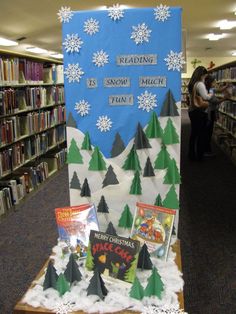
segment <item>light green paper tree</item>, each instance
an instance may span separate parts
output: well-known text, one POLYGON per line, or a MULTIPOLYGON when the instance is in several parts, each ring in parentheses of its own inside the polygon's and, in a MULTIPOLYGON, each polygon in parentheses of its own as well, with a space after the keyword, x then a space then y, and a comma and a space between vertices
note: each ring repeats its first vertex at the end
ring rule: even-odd
POLYGON ((162 198, 161 198, 160 194, 158 194, 155 201, 154 205, 157 206, 163 206, 162 198))
POLYGON ((179 143, 179 135, 178 135, 171 119, 169 118, 168 118, 166 126, 163 133, 163 137, 162 139, 164 144, 166 144, 166 145, 179 143))
POLYGON ((129 206, 126 204, 119 220, 118 226, 120 227, 127 228, 131 228, 132 226, 133 221, 133 217, 131 212, 129 206))
POLYGON ((89 132, 86 132, 84 138, 81 148, 83 150, 92 150, 90 138, 89 132))
POLYGON ((178 197, 176 192, 175 187, 176 186, 172 185, 169 190, 163 202, 163 206, 167 208, 175 209, 179 209, 179 202, 178 197))
POLYGON ((151 118, 149 122, 145 132, 147 137, 150 138, 162 138, 163 132, 162 127, 161 129, 160 123, 157 116, 155 112, 153 111, 151 115, 151 118))
POLYGON ((169 162, 168 168, 167 169, 166 174, 164 178, 164 184, 180 184, 181 182, 181 177, 178 168, 174 159, 171 159, 169 162))
POLYGON ((69 284, 66 279, 64 275, 64 274, 61 273, 58 278, 57 281, 56 285, 57 289, 58 293, 59 291, 60 296, 64 295, 66 292, 70 291, 70 287, 69 284))
POLYGON ((168 167, 169 162, 171 159, 169 154, 166 148, 166 145, 164 144, 163 143, 160 151, 154 163, 154 168, 157 169, 164 169, 168 167))
POLYGON ((82 154, 81 156, 80 151, 74 138, 72 138, 71 142, 67 156, 67 163, 70 164, 74 163, 77 164, 83 164, 82 154))
POLYGON ((91 246, 90 242, 89 242, 87 250, 87 256, 85 265, 88 270, 92 271, 94 268, 94 259, 91 252, 91 246))
POLYGON ((98 147, 96 146, 92 154, 91 159, 89 163, 89 170, 99 171, 106 170, 106 164, 100 151, 98 147))
POLYGON ((140 161, 139 163, 139 158, 136 151, 135 146, 133 145, 127 157, 123 166, 121 167, 125 170, 133 170, 138 171, 136 170, 141 170, 140 161))
POLYGON ((153 296, 157 296, 160 300, 161 299, 161 295, 164 290, 164 285, 158 272, 157 271, 156 267, 153 267, 152 273, 150 277, 148 279, 148 283, 145 289, 144 294, 145 296, 149 296, 149 297, 153 296))
POLYGON ((129 293, 129 295, 130 297, 138 300, 142 300, 144 296, 144 290, 138 278, 136 276, 133 283, 133 284, 129 293))
POLYGON ((134 259, 131 263, 130 267, 129 268, 125 273, 124 277, 127 282, 133 283, 134 279, 135 279, 137 266, 138 254, 136 254, 134 259))
POLYGON ((133 179, 132 182, 129 194, 137 195, 141 195, 142 193, 141 181, 140 178, 139 171, 136 171, 133 179))

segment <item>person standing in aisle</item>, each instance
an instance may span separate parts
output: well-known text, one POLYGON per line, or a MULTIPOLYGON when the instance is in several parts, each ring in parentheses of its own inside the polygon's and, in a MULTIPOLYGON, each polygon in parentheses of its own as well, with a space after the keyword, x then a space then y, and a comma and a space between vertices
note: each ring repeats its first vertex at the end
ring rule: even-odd
POLYGON ((189 116, 191 123, 191 132, 189 142, 189 159, 192 160, 201 161, 204 155, 206 143, 205 144, 206 136, 206 128, 208 119, 208 115, 206 111, 208 107, 212 94, 208 93, 205 84, 205 78, 207 75, 207 69, 202 66, 198 66, 194 71, 188 85, 188 89, 190 97, 189 116))

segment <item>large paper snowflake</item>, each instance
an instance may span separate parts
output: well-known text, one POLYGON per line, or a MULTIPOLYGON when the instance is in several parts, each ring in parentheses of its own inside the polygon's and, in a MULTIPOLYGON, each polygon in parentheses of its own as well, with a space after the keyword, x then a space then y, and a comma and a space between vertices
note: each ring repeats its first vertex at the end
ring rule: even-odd
POLYGON ((156 95, 151 93, 148 93, 148 90, 141 94, 141 95, 136 98, 138 98, 138 102, 139 104, 138 108, 146 111, 149 112, 149 111, 154 109, 154 107, 157 107, 156 95))
POLYGON ((145 23, 141 23, 143 24, 138 24, 138 26, 132 26, 133 31, 130 38, 134 40, 136 44, 139 44, 145 42, 149 42, 149 39, 151 31, 145 23))
POLYGON ((104 65, 108 63, 108 61, 109 55, 108 55, 102 50, 101 50, 94 53, 93 54, 93 58, 92 62, 97 66, 99 67, 103 67, 104 65))
POLYGON ((73 310, 73 304, 69 302, 66 303, 62 302, 57 304, 56 304, 53 310, 55 313, 56 314, 68 314, 72 312, 73 310))
POLYGON ((58 20, 59 18, 60 22, 64 22, 65 23, 70 21, 71 18, 72 20, 73 13, 70 8, 71 7, 61 7, 61 8, 57 14, 58 16, 58 20))
POLYGON ((158 6, 154 9, 154 13, 155 19, 159 20, 157 21, 161 21, 163 22, 169 18, 170 17, 170 13, 169 6, 164 5, 160 4, 160 6, 158 6))
POLYGON ((165 306, 160 308, 161 307, 155 306, 147 306, 142 312, 141 314, 187 314, 187 313, 177 307, 169 307, 165 306))
POLYGON ((110 131, 110 130, 112 126, 112 121, 106 116, 100 116, 97 121, 96 125, 98 129, 102 132, 110 131))
POLYGON ((71 53, 75 52, 79 52, 81 47, 83 43, 83 42, 79 36, 78 38, 78 34, 73 34, 71 35, 67 34, 65 40, 64 39, 63 45, 65 48, 66 52, 71 52, 71 53))
POLYGON ((108 8, 108 13, 109 11, 108 15, 112 20, 117 21, 115 20, 119 20, 124 17, 124 12, 121 8, 119 4, 117 4, 113 5, 114 6, 108 8))
POLYGON ((84 73, 80 67, 78 63, 75 64, 68 64, 67 68, 66 68, 64 73, 65 73, 67 80, 68 78, 69 83, 77 81, 79 83, 82 76, 84 73))
POLYGON ((77 103, 76 104, 74 108, 80 116, 83 116, 81 117, 88 115, 89 113, 90 108, 90 104, 86 101, 84 100, 82 100, 77 103))
POLYGON ((84 32, 88 34, 89 35, 93 35, 99 31, 99 22, 96 20, 92 18, 89 19, 84 22, 84 32))
POLYGON ((185 63, 184 58, 182 54, 182 52, 176 53, 178 52, 174 52, 171 50, 170 52, 164 60, 166 61, 166 65, 168 66, 168 70, 175 70, 180 71, 185 63))

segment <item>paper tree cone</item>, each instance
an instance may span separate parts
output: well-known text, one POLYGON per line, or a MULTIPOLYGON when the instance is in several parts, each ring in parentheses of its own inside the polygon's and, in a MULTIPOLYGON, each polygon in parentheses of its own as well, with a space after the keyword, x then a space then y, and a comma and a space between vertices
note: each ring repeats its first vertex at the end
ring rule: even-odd
POLYGON ((83 164, 83 161, 82 156, 75 140, 73 139, 72 138, 71 143, 69 147, 69 150, 67 154, 67 163, 70 164, 74 163, 77 164, 83 164))
POLYGON ((111 164, 108 168, 108 169, 102 184, 103 184, 102 187, 104 187, 110 185, 114 185, 119 184, 119 180, 118 182, 116 175, 113 170, 113 166, 112 168, 111 164))
POLYGON ((90 197, 91 195, 91 193, 87 178, 85 178, 82 186, 80 196, 83 197, 90 197))
POLYGON ((64 295, 66 292, 70 291, 70 287, 69 284, 66 279, 64 275, 65 274, 60 274, 57 280, 56 286, 57 288, 58 293, 59 291, 60 296, 64 295))
POLYGON ((164 285, 162 281, 160 276, 155 267, 153 267, 152 273, 150 277, 148 279, 148 283, 145 289, 144 294, 145 296, 149 296, 149 297, 153 296, 157 296, 160 300, 161 299, 161 295, 164 290, 164 285))
POLYGON ((124 164, 122 167, 125 170, 133 170, 138 171, 136 170, 141 170, 141 168, 138 156, 134 144, 131 149, 129 154, 128 155, 124 164))
POLYGON ((166 144, 166 145, 179 143, 179 135, 178 135, 174 126, 171 119, 169 118, 167 121, 167 123, 163 133, 163 143, 166 144))
POLYGON ((92 154, 91 159, 89 163, 89 170, 100 171, 106 170, 106 166, 105 161, 104 161, 101 153, 98 147, 96 146, 92 154))
POLYGON ((151 146, 147 137, 142 128, 141 124, 139 123, 138 122, 137 130, 135 135, 134 144, 136 149, 142 149, 151 148, 151 146))
POLYGON ((157 156, 157 157, 154 163, 154 168, 157 169, 166 169, 168 167, 169 163, 169 162, 171 159, 169 154, 167 150, 165 145, 163 143, 162 146, 161 150, 157 156))
POLYGON ((157 206, 164 206, 162 200, 161 196, 159 195, 161 194, 158 194, 155 201, 154 205, 157 206))
POLYGON ((119 155, 124 151, 125 147, 124 142, 123 142, 121 137, 119 133, 117 131, 114 142, 113 143, 111 153, 111 157, 113 158, 119 155))
POLYGON ((176 186, 172 185, 169 190, 163 202, 163 206, 167 208, 175 209, 179 209, 179 202, 176 191, 175 192, 175 187, 176 186))
POLYGON ((77 189, 79 189, 80 191, 81 187, 80 182, 76 172, 74 170, 73 176, 70 183, 70 188, 77 189))
POLYGON ((69 112, 67 123, 67 127, 72 127, 77 129, 77 124, 74 118, 73 117, 71 112, 69 112))
POLYGON ((58 277, 58 276, 51 260, 50 260, 48 264, 43 285, 43 290, 45 290, 49 288, 52 288, 57 289, 57 285, 56 285, 58 277))
POLYGON ((144 290, 138 278, 136 276, 133 283, 133 284, 129 293, 129 295, 130 297, 138 300, 142 300, 144 296, 144 290))
POLYGON ((142 193, 141 182, 140 178, 139 173, 140 172, 136 171, 134 176, 130 190, 130 194, 137 195, 141 195, 142 193))
POLYGON ((176 161, 173 159, 172 158, 169 162, 169 163, 166 174, 164 178, 164 184, 179 184, 181 183, 181 179, 178 168, 177 169, 176 161))
POLYGON ((107 294, 108 292, 105 286, 104 282, 101 277, 98 270, 95 268, 93 277, 90 280, 89 287, 88 285, 87 291, 87 295, 95 295, 99 296, 99 298, 103 300, 107 294))
POLYGON ((164 117, 169 116, 179 116, 178 109, 176 105, 176 102, 172 93, 169 88, 167 93, 161 110, 160 115, 160 116, 164 117))
POLYGON ((109 222, 108 226, 106 230, 106 232, 107 234, 117 236, 116 230, 113 225, 112 222, 109 222))
POLYGON ((150 138, 162 138, 163 132, 163 131, 160 125, 159 121, 155 112, 153 111, 151 115, 151 118, 149 122, 145 132, 147 137, 150 138))
POLYGON ((154 170, 151 163, 150 158, 148 157, 146 162, 144 170, 143 177, 150 177, 155 176, 154 170))
POLYGON ((82 278, 82 276, 77 263, 76 262, 74 254, 71 254, 69 258, 69 261, 66 267, 66 269, 64 273, 66 280, 70 283, 72 283, 76 281, 79 282, 82 278))
POLYGON ((126 204, 124 209, 119 220, 118 226, 120 227, 127 228, 131 228, 133 223, 133 217, 130 211, 130 209, 128 205, 126 204))
POLYGON ((90 138, 88 131, 87 133, 86 131, 85 135, 81 148, 83 150, 92 150, 90 138))
POLYGON ((137 267, 143 270, 145 269, 148 270, 152 269, 153 265, 151 259, 150 260, 150 255, 148 251, 147 245, 144 243, 139 253, 138 262, 137 267))
POLYGON ((109 209, 107 204, 105 200, 105 197, 102 195, 99 203, 97 207, 97 212, 104 213, 109 213, 109 209))

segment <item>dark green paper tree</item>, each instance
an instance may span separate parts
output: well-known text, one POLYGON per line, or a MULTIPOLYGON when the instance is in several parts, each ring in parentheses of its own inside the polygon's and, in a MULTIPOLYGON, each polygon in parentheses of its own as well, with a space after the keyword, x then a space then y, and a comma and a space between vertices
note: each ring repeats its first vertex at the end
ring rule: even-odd
POLYGON ((72 284, 72 283, 76 281, 79 282, 82 278, 82 276, 75 258, 75 256, 74 254, 70 254, 69 261, 66 267, 66 269, 64 273, 65 277, 68 282, 72 284))
POLYGON ((163 202, 163 206, 167 208, 175 209, 179 209, 179 202, 177 194, 175 190, 175 186, 173 185, 172 185, 169 190, 163 202))
POLYGON ((144 295, 149 297, 153 296, 157 296, 160 300, 161 299, 161 295, 164 290, 164 285, 158 272, 157 271, 156 267, 153 267, 152 273, 151 275, 148 279, 148 283, 145 289, 144 294, 144 295))
POLYGON ((139 122, 137 128, 137 129, 134 140, 134 144, 136 149, 142 149, 151 148, 151 146, 147 137, 142 128, 141 124, 139 122))
POLYGON ((108 292, 106 288, 103 280, 97 268, 94 269, 94 274, 90 280, 89 287, 88 285, 87 291, 87 295, 95 295, 99 296, 99 298, 103 300, 107 294, 108 292))
POLYGON ((150 260, 150 255, 148 251, 147 245, 144 243, 139 253, 138 262, 137 267, 143 270, 145 269, 148 270, 152 269, 153 265, 151 259, 150 260))
POLYGON ((142 300, 144 296, 144 290, 138 278, 136 276, 135 278, 130 291, 129 294, 130 297, 138 300, 142 300))
POLYGON ((119 133, 117 132, 115 136, 115 139, 113 143, 111 153, 111 157, 113 158, 117 156, 123 152, 125 148, 125 147, 124 143, 119 133))
POLYGON ((87 255, 85 265, 87 269, 91 271, 92 270, 94 269, 94 259, 91 252, 91 246, 90 242, 89 242, 87 250, 87 255))
POLYGON ((163 169, 167 168, 171 159, 169 154, 166 148, 166 145, 164 144, 163 143, 160 152, 158 154, 156 159, 154 163, 154 168, 157 169, 163 169))
POLYGON ((179 143, 179 135, 178 135, 171 119, 169 118, 167 121, 167 123, 163 133, 163 137, 162 139, 164 144, 166 144, 166 145, 179 143))
POLYGON ((146 162, 144 170, 143 177, 150 177, 155 176, 154 170, 150 160, 150 157, 148 157, 146 161, 146 162))
POLYGON ((90 138, 89 132, 86 132, 84 138, 81 148, 83 150, 92 150, 90 138))
POLYGON ((59 291, 60 296, 64 295, 66 292, 70 291, 70 287, 69 284, 66 279, 64 275, 64 274, 61 273, 58 278, 57 281, 56 286, 58 293, 59 291))
POLYGON ((137 195, 141 195, 142 193, 141 181, 140 178, 139 171, 136 171, 133 179, 132 182, 129 194, 137 195))
POLYGON ((123 166, 121 167, 125 170, 133 170, 138 171, 136 170, 141 170, 140 161, 139 163, 139 158, 134 145, 133 145, 127 157, 123 166))
POLYGON ((78 147, 75 140, 73 139, 72 138, 68 153, 67 154, 67 163, 70 164, 74 163, 77 164, 83 164, 83 161, 82 156, 78 147))
POLYGON ((80 182, 76 172, 74 170, 73 176, 70 183, 70 188, 77 189, 79 189, 80 191, 81 187, 80 182))
POLYGON ((51 260, 50 260, 47 266, 47 268, 43 285, 43 290, 45 290, 49 288, 52 288, 57 289, 56 283, 57 283, 58 276, 51 260))
POLYGON ((82 186, 80 196, 83 197, 90 197, 91 195, 91 193, 87 178, 85 178, 82 186))
POLYGON ((103 181, 103 183, 102 187, 104 187, 110 185, 114 185, 119 184, 119 181, 118 181, 116 176, 113 170, 113 168, 110 164, 107 171, 107 172, 103 181))
POLYGON ((99 171, 106 170, 106 164, 100 151, 98 147, 96 146, 92 154, 91 159, 89 163, 89 170, 99 171))
POLYGON ((112 222, 109 222, 108 226, 105 233, 110 235, 117 236, 117 234, 116 230, 113 225, 112 222))
POLYGON ((77 128, 77 125, 75 119, 74 119, 72 114, 70 111, 68 116, 67 123, 67 127, 70 127, 77 128))
POLYGON ((162 138, 163 132, 162 127, 161 129, 160 123, 156 114, 154 111, 152 111, 151 118, 149 122, 145 132, 147 137, 150 138, 162 138))
POLYGON ((169 88, 167 93, 161 110, 160 115, 161 117, 172 116, 179 116, 178 109, 176 105, 176 102, 172 93, 169 88))
POLYGON ((167 169, 166 174, 164 178, 164 184, 179 184, 181 183, 181 179, 180 174, 178 168, 174 159, 171 159, 169 162, 168 168, 167 169))
POLYGON ((154 205, 157 206, 163 206, 162 198, 161 198, 160 194, 158 194, 155 201, 154 205))
POLYGON ((119 220, 118 226, 124 228, 128 228, 129 230, 132 226, 133 222, 133 218, 132 214, 128 205, 126 204, 119 220))
POLYGON ((102 195, 99 203, 97 207, 97 212, 104 213, 109 213, 109 208, 107 204, 104 196, 102 195))

